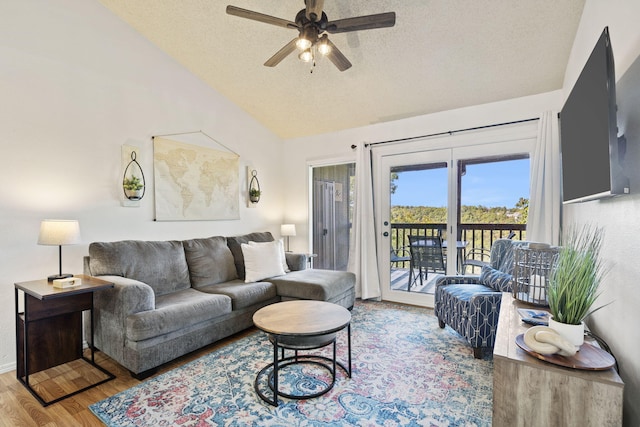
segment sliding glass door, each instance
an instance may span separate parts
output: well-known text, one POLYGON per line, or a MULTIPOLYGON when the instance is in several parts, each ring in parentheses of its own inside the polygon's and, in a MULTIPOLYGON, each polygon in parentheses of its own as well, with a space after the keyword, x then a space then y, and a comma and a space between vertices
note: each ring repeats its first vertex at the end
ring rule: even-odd
POLYGON ((494 239, 510 237, 523 239, 529 196, 530 155, 535 140, 534 134, 529 137, 510 137, 499 142, 481 141, 466 145, 452 138, 447 142, 454 148, 442 148, 424 149, 417 144, 380 148, 374 162, 377 225, 379 230, 377 242, 382 298, 386 300, 433 307, 436 280, 443 275, 465 274, 478 274, 479 270, 463 269, 466 258, 489 248, 494 239))

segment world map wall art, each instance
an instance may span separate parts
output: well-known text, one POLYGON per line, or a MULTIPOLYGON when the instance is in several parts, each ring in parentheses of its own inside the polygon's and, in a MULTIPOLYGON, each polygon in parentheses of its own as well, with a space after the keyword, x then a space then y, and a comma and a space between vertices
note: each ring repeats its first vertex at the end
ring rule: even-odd
POLYGON ((236 154, 154 136, 155 213, 157 221, 223 220, 239 219, 239 158, 236 154))

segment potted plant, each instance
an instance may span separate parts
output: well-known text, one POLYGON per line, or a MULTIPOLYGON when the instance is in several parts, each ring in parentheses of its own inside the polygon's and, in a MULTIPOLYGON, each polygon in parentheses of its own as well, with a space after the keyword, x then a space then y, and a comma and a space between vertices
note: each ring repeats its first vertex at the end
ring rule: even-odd
POLYGON ((123 180, 123 188, 128 199, 135 200, 139 200, 142 196, 142 192, 144 185, 140 179, 134 175, 123 180))
POLYGON ((602 307, 591 309, 600 294, 599 287, 606 270, 600 256, 600 251, 602 240, 602 229, 586 225, 579 230, 575 226, 569 230, 565 244, 560 249, 556 264, 551 273, 547 293, 550 311, 552 316, 549 322, 549 326, 578 347, 582 345, 584 338, 584 319, 591 314, 602 307))
POLYGON ((259 189, 255 188, 251 188, 249 191, 249 193, 250 201, 253 203, 258 203, 258 202, 260 199, 261 192, 259 189))

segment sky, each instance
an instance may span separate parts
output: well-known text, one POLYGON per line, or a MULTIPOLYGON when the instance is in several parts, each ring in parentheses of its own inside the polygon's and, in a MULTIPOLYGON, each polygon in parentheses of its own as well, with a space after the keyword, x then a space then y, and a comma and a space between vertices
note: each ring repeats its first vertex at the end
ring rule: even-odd
MULTIPOLYGON (((463 205, 513 208, 521 197, 529 198, 529 159, 507 161, 472 165, 467 166, 467 172, 462 179, 462 191, 461 200, 463 205)), ((447 198, 447 171, 444 167, 440 169, 404 172, 398 173, 399 177, 396 181, 397 188, 395 193, 391 195, 391 206, 421 206, 442 207, 446 206, 447 198)))

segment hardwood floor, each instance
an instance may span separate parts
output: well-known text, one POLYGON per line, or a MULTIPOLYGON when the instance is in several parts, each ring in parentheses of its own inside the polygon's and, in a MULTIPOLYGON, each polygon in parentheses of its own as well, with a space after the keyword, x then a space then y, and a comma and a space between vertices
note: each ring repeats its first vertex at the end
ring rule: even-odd
MULTIPOLYGON (((94 358, 98 364, 115 375, 115 379, 46 407, 42 406, 16 378, 16 371, 11 371, 0 375, 0 427, 31 426, 98 426, 103 425, 88 408, 88 406, 140 383, 124 368, 102 353, 97 351, 94 358)), ((47 399, 82 387, 87 381, 92 382, 101 375, 100 371, 81 361, 75 361, 30 376, 30 382, 33 388, 39 387, 44 395, 48 389, 47 399)), ((159 368, 157 375, 162 374, 254 332, 256 328, 251 328, 233 336, 203 348, 166 364, 159 368)))

